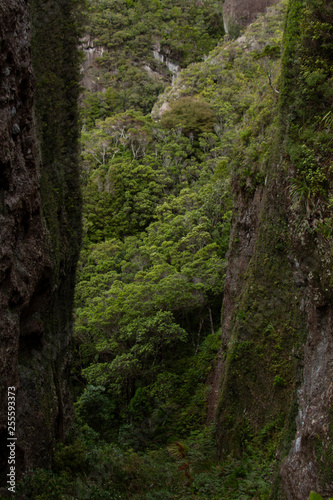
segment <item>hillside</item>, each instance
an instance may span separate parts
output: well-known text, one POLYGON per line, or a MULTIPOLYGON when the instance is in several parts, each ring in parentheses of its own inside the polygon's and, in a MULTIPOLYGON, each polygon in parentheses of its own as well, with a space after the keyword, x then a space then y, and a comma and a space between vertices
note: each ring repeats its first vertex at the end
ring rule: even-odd
POLYGON ((223 1, 217 0, 206 0, 202 2, 190 1, 150 0, 105 0, 101 2, 97 0, 89 0, 87 13, 83 48, 86 58, 84 69, 84 83, 87 89, 83 97, 83 123, 89 129, 98 118, 104 118, 118 112, 123 112, 129 109, 135 109, 148 114, 157 98, 169 82, 185 67, 192 62, 202 60, 216 44, 224 33, 222 10, 223 1))
MULTIPOLYGON (((153 123, 130 125, 140 137, 131 138, 127 127, 127 149, 132 140, 131 172, 137 172, 135 160, 139 160, 141 173, 151 165, 146 187, 135 187, 120 210, 109 207, 108 229, 116 216, 117 235, 125 238, 125 255, 111 288, 104 280, 106 297, 100 305, 96 300, 97 318, 80 307, 77 326, 79 334, 99 335, 99 357, 84 372, 90 383, 116 387, 119 366, 127 362, 134 384, 126 388, 128 413, 123 413, 127 427, 119 442, 126 441, 138 450, 184 438, 204 424, 204 414, 213 415, 217 406, 216 434, 220 459, 228 461, 232 456, 250 465, 244 475, 257 477, 243 494, 268 492, 269 467, 276 466, 271 498, 305 498, 312 488, 324 494, 332 493, 329 471, 330 399, 328 365, 330 357, 331 316, 330 301, 332 287, 330 276, 332 248, 331 233, 331 118, 331 51, 329 26, 330 6, 311 4, 290 5, 283 46, 284 3, 274 6, 234 41, 228 40, 214 49, 203 63, 190 64, 160 97, 152 113, 153 123), (182 330, 169 336, 169 341, 175 342, 172 354, 164 350, 156 371, 157 388, 168 379, 164 394, 173 395, 165 400, 154 387, 154 375, 146 372, 145 363, 151 364, 156 349, 148 342, 159 337, 156 312, 172 312, 172 319, 182 330), (205 367, 198 355, 209 340, 200 341, 210 332, 222 338, 216 366, 206 380, 206 395, 202 392, 204 379, 189 379, 192 366, 205 367), (199 205, 202 219, 194 218, 195 208, 190 201, 191 192, 199 205), (308 378, 315 371, 324 370, 315 388, 308 378), (218 302, 223 296, 222 328, 219 334, 218 302), (318 328, 324 329, 326 337, 315 347, 318 328), (193 398, 176 389, 185 386, 188 379, 193 398), (228 253, 226 245, 231 207, 233 212, 228 253), (214 392, 209 393, 209 383, 215 388, 220 380, 219 403, 214 392), (127 251, 126 234, 131 235, 131 245, 135 242, 136 250, 127 251), (169 186, 161 183, 166 171, 172 173, 169 186), (318 409, 319 394, 327 394, 324 406, 318 409), (144 217, 140 211, 143 201, 136 193, 145 193, 144 217), (255 458, 259 456, 263 472, 258 475, 255 458), (179 224, 184 218, 187 222, 178 237, 179 224), (176 345, 182 360, 180 366, 175 355, 176 345), (318 365, 319 353, 327 349, 322 361, 318 365), (325 422, 322 432, 314 422, 325 422), (133 158, 135 140, 139 158, 133 158), (201 196, 209 193, 210 206, 201 196), (131 278, 125 276, 124 269, 131 269, 131 278), (126 220, 127 229, 123 229, 120 220, 126 220), (206 252, 216 244, 216 253, 206 252), (173 417, 183 408, 178 421, 173 417), (316 433, 316 440, 305 437, 316 433), (178 145, 170 147, 177 137, 178 145), (196 258, 203 253, 205 261, 196 258)), ((115 132, 111 132, 113 151, 107 173, 99 166, 92 177, 99 193, 110 191, 113 204, 118 201, 117 192, 127 195, 123 184, 117 188, 118 154, 124 158, 124 149, 115 144, 115 132)), ((239 498, 242 481, 237 479, 231 488, 228 478, 210 497, 239 498)), ((120 117, 97 125, 103 132, 119 130, 120 117)), ((204 490, 198 470, 193 476, 194 491, 200 496, 204 490)), ((84 280, 78 289, 83 291, 88 284, 84 280)), ((88 149, 83 154, 88 162, 88 149)))

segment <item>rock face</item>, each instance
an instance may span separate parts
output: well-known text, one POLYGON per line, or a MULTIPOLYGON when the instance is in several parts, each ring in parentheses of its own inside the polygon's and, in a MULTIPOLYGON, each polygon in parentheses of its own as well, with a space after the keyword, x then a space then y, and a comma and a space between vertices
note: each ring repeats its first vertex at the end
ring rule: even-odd
MULTIPOLYGON (((282 484, 285 496, 289 500, 307 498, 309 491, 314 490, 326 496, 332 496, 333 491, 332 464, 333 412, 333 384, 332 380, 333 374, 332 364, 333 356, 333 309, 331 301, 324 297, 319 291, 309 284, 306 289, 304 307, 307 318, 307 339, 304 350, 304 362, 303 381, 298 393, 298 403, 299 407, 296 421, 297 427, 295 436, 288 456, 281 467, 282 484)), ((309 271, 302 266, 303 276, 308 276, 309 271)))
POLYGON ((165 65, 172 74, 172 81, 173 83, 178 74, 181 70, 181 69, 180 65, 176 62, 175 61, 171 61, 167 56, 167 55, 162 54, 160 40, 156 39, 153 48, 153 56, 156 60, 165 65))
POLYGON ((95 79, 99 76, 94 74, 94 70, 96 67, 96 60, 102 56, 104 52, 104 47, 96 46, 94 40, 89 35, 85 35, 81 40, 81 47, 83 51, 84 55, 84 60, 81 67, 81 73, 82 77, 81 81, 81 85, 86 89, 93 92, 102 91, 104 87, 95 79))
POLYGON ((279 0, 225 0, 223 8, 223 15, 225 32, 228 34, 233 35, 241 28, 243 28, 254 21, 258 15, 260 13, 264 12, 266 8, 276 3, 279 0))
MULTIPOLYGON (((319 228, 332 223, 332 206, 329 201, 332 191, 332 176, 326 169, 332 158, 331 145, 307 141, 307 137, 318 137, 321 132, 320 126, 313 127, 314 120, 322 121, 333 101, 310 84, 301 86, 305 71, 311 72, 318 62, 325 68, 331 67, 333 42, 331 37, 327 45, 311 44, 314 37, 313 26, 327 26, 332 15, 332 4, 328 1, 311 3, 312 11, 307 10, 309 6, 291 0, 287 17, 279 103, 276 111, 280 117, 264 183, 250 193, 240 184, 234 182, 235 204, 222 316, 222 354, 219 366, 221 380, 217 418, 217 433, 221 456, 242 451, 245 443, 255 438, 263 446, 271 439, 276 448, 277 471, 270 498, 276 500, 305 500, 312 489, 327 498, 333 495, 333 286, 332 278, 333 248, 331 230, 326 233, 319 228), (315 168, 325 179, 326 184, 321 196, 309 198, 295 197, 296 179, 315 168), (304 150, 308 155, 303 172, 300 166, 304 150)), ((332 81, 332 71, 323 69, 323 78, 329 87, 332 81)), ((331 134, 331 125, 324 132, 331 134)))
POLYGON ((333 322, 332 289, 327 286, 331 265, 330 261, 323 264, 323 256, 330 253, 317 238, 315 242, 306 239, 296 222, 285 179, 277 174, 275 182, 268 181, 265 189, 258 188, 251 200, 244 198, 244 194, 238 192, 236 216, 232 228, 230 252, 222 315, 222 353, 218 369, 221 380, 217 421, 221 455, 240 449, 245 435, 271 426, 277 430, 279 418, 285 419, 276 456, 280 468, 271 499, 305 500, 312 489, 327 497, 333 495, 332 454, 333 424, 333 322), (271 376, 273 366, 280 366, 279 370, 289 370, 288 385, 279 387, 278 379, 271 376), (292 246, 283 250, 280 242, 292 241, 292 246), (314 277, 323 276, 322 284, 314 277), (274 239, 274 228, 280 237, 274 239))
MULTIPOLYGON (((47 30, 50 17, 46 14, 57 2, 44 2, 42 10, 36 1, 30 2, 34 23, 31 37, 31 16, 26 2, 19 0, 2 0, 0 7, 0 62, 1 74, 0 101, 0 276, 0 446, 1 486, 5 486, 7 469, 7 389, 13 385, 16 389, 16 472, 18 476, 26 469, 50 464, 55 438, 62 438, 72 419, 71 402, 68 380, 69 347, 71 331, 71 312, 74 276, 80 238, 80 197, 78 187, 77 151, 74 132, 70 141, 59 128, 57 158, 46 158, 47 136, 42 127, 51 128, 58 119, 53 107, 48 114, 43 113, 42 94, 48 94, 51 99, 62 69, 53 72, 53 81, 42 79, 35 49, 33 62, 31 53, 32 39, 38 40, 41 30, 34 14, 34 9, 42 11, 47 30), (39 103, 35 100, 36 76, 39 87, 39 103), (69 160, 61 161, 65 153, 69 156, 71 173, 67 174, 69 160), (67 225, 63 228, 64 220, 68 215, 67 225), (71 189, 71 199, 66 191, 71 189)), ((62 88, 59 92, 63 97, 73 128, 77 131, 75 110, 77 94, 73 83, 71 96, 66 96, 62 88)), ((41 56, 50 62, 44 64, 46 71, 50 69, 51 55, 59 50, 50 34, 44 41, 49 50, 41 56)), ((62 18, 54 8, 54 15, 61 27, 62 18)))

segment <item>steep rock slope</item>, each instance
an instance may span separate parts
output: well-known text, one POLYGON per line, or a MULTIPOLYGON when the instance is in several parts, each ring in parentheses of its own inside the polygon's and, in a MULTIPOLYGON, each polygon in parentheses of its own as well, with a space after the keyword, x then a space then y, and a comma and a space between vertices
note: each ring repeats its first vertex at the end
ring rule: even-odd
POLYGON ((248 441, 264 447, 270 442, 278 447, 276 457, 282 464, 273 487, 272 498, 302 500, 313 490, 332 496, 332 332, 332 232, 332 124, 330 111, 332 104, 332 30, 329 21, 332 15, 331 3, 323 1, 291 1, 287 17, 280 94, 280 122, 270 159, 264 186, 258 186, 251 195, 238 184, 235 190, 237 196, 222 317, 224 364, 222 362, 220 399, 217 414, 217 431, 221 455, 244 450, 248 441))
POLYGON ((7 387, 16 386, 16 472, 50 463, 55 438, 61 438, 71 419, 71 404, 66 372, 68 368, 68 350, 71 328, 71 309, 74 275, 80 237, 80 199, 78 185, 76 138, 76 102, 78 91, 76 72, 76 36, 71 21, 71 2, 30 2, 33 22, 33 61, 31 54, 31 17, 26 3, 17 0, 3 0, 0 7, 1 61, 0 118, 0 217, 1 265, 0 269, 1 399, 0 419, 1 431, 1 483, 5 482, 7 463, 6 445, 7 435, 7 387), (65 63, 72 69, 64 74, 65 63), (35 96, 36 80, 33 73, 37 76, 37 102, 35 96))
POLYGON ((306 334, 301 385, 297 393, 298 411, 296 421, 296 432, 288 455, 281 468, 282 490, 287 499, 303 499, 312 488, 325 496, 333 496, 333 289, 332 272, 333 266, 332 211, 333 179, 332 161, 333 157, 332 87, 333 83, 333 4, 327 0, 306 1, 291 1, 287 19, 281 104, 285 136, 287 180, 291 183, 292 202, 288 206, 289 231, 294 257, 294 281, 302 291, 301 309, 306 323, 306 334))
MULTIPOLYGON (((47 297, 42 298, 42 292, 50 272, 50 263, 46 248, 46 234, 42 219, 36 156, 36 140, 32 114, 34 86, 29 48, 30 42, 29 24, 27 10, 20 2, 4 2, 1 6, 1 64, 3 84, 1 90, 1 260, 1 423, 2 431, 1 436, 2 466, 6 467, 7 386, 17 386, 18 408, 23 415, 18 424, 18 434, 23 436, 31 427, 28 422, 24 422, 28 396, 19 382, 18 359, 18 352, 24 349, 40 351, 42 347, 43 327, 39 313, 45 308, 47 297)), ((22 463, 30 454, 20 439, 17 449, 18 458, 22 463)), ((35 417, 40 413, 34 409, 35 417)))
POLYGON ((264 12, 266 8, 276 3, 278 0, 251 0, 247 1, 241 0, 225 0, 223 7, 223 14, 225 29, 226 33, 233 34, 233 32, 241 27, 243 28, 255 20, 259 13, 264 12))

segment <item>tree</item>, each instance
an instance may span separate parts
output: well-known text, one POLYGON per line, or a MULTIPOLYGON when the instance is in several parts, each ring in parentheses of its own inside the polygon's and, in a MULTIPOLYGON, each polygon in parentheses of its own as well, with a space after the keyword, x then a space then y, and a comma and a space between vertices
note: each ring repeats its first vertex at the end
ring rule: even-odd
POLYGON ((212 132, 216 120, 215 113, 207 102, 201 99, 189 97, 184 97, 177 100, 172 106, 170 110, 164 113, 161 119, 161 126, 170 129, 181 128, 184 134, 190 136, 192 135, 197 136, 200 134, 207 132, 212 132))

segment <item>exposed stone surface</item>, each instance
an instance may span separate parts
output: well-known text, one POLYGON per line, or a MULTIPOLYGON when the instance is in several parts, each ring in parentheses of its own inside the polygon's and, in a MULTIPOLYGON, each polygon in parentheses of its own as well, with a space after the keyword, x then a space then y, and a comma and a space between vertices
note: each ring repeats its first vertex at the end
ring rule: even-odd
POLYGON ((104 48, 100 46, 96 46, 93 38, 86 34, 81 40, 81 47, 83 51, 84 55, 84 60, 81 67, 81 72, 82 78, 81 83, 84 88, 90 91, 95 92, 105 90, 102 84, 98 82, 98 71, 96 71, 97 65, 97 59, 101 57, 104 52, 104 48))
MULTIPOLYGON (((204 64, 209 72, 209 65, 219 64, 225 66, 225 58, 229 57, 228 52, 232 44, 233 47, 238 46, 244 52, 248 53, 262 51, 266 44, 263 40, 258 38, 255 33, 248 31, 241 36, 237 36, 235 40, 230 41, 230 37, 226 36, 218 46, 219 50, 214 49, 205 59, 204 64)), ((172 79, 171 86, 166 89, 159 97, 154 106, 151 112, 152 120, 159 121, 164 113, 170 109, 172 103, 181 97, 192 92, 193 89, 189 90, 187 86, 188 72, 191 71, 192 64, 189 67, 179 72, 175 72, 172 79)), ((274 6, 267 10, 268 22, 271 16, 275 16, 276 8, 274 6)), ((257 12, 252 21, 254 21, 258 14, 264 11, 265 7, 262 10, 257 12)), ((267 5, 278 4, 278 0, 272 1, 267 5)), ((156 51, 160 47, 157 40, 155 45, 156 51)))
MULTIPOLYGON (((248 428, 251 436, 261 429, 265 431, 269 425, 275 425, 281 414, 284 420, 279 448, 276 455, 278 469, 272 490, 272 500, 303 500, 308 498, 311 490, 317 491, 325 498, 333 496, 333 303, 332 274, 333 264, 332 239, 321 234, 317 226, 332 214, 325 201, 316 199, 309 207, 297 205, 290 195, 290 180, 296 176, 285 152, 285 131, 276 150, 272 152, 271 161, 264 188, 258 187, 253 195, 235 189, 236 199, 222 314, 222 347, 215 374, 214 386, 217 376, 221 377, 217 414, 217 433, 221 455, 242 450, 242 440, 247 439, 248 428), (287 384, 280 387, 270 376, 270 369, 275 362, 281 372, 288 366, 287 384), (270 356, 269 347, 273 354, 276 347, 268 341, 270 329, 275 332, 278 348, 274 356, 270 356), (267 360, 266 366, 261 364, 265 356, 267 360)), ((287 126, 290 116, 285 116, 279 127, 287 126)), ((217 402, 212 393, 209 410, 217 402)), ((297 106, 292 101, 292 110, 297 106)), ((320 166, 325 169, 325 162, 320 166)))
MULTIPOLYGON (((41 200, 39 192, 38 158, 33 120, 33 109, 34 81, 31 64, 29 19, 26 5, 18 0, 5 1, 1 2, 0 34, 1 38, 0 67, 2 72, 0 94, 0 157, 1 177, 0 250, 1 254, 0 273, 0 319, 1 351, 0 358, 1 402, 0 411, 1 433, 1 465, 4 466, 6 461, 5 444, 7 436, 6 430, 7 416, 7 386, 17 386, 17 454, 20 461, 25 462, 30 459, 30 454, 40 453, 49 443, 40 446, 36 435, 40 433, 40 427, 46 427, 41 407, 34 416, 34 431, 28 421, 31 414, 29 407, 33 402, 27 400, 27 387, 22 387, 18 367, 18 354, 26 349, 31 356, 33 349, 39 356, 43 349, 44 335, 44 323, 41 318, 49 297, 41 294, 49 291, 50 264, 46 250, 46 235, 41 213, 41 200), (25 442, 29 434, 35 434, 35 450, 26 447, 25 442)), ((35 381, 31 380, 32 387, 35 381)))
MULTIPOLYGON (((333 497, 333 382, 333 342, 332 237, 326 239, 316 230, 320 221, 333 215, 317 199, 307 211, 295 206, 295 199, 291 199, 291 180, 296 177, 287 162, 284 131, 275 150, 271 151, 270 165, 264 183, 251 192, 234 183, 235 199, 222 316, 222 344, 215 368, 207 382, 213 387, 208 400, 208 424, 216 417, 218 445, 221 455, 243 453, 242 443, 256 435, 260 441, 265 432, 279 435, 279 448, 276 454, 277 478, 273 485, 272 500, 306 500, 313 489, 325 497, 333 497), (284 380, 279 388, 279 375, 283 372, 284 380)), ((186 93, 187 69, 178 76, 172 88, 161 96, 152 113, 153 119, 159 119, 168 105, 186 93)), ((250 38, 247 32, 233 42, 244 51, 263 50, 255 36, 250 38)), ((242 6, 254 10, 248 14, 246 23, 254 21, 259 2, 232 2, 225 1, 225 9, 239 7, 239 20, 242 6)), ((205 63, 223 64, 223 52, 214 50, 205 63)), ((262 9, 276 2, 262 2, 262 9)), ((286 127, 290 118, 289 114, 283 122, 286 127)), ((269 11, 273 12, 277 7, 273 6, 269 11)), ((292 113, 296 104, 292 102, 292 113)))
POLYGON ((169 54, 163 54, 161 50, 160 40, 156 39, 153 48, 153 57, 161 63, 165 65, 172 74, 172 82, 174 81, 181 69, 180 65, 175 61, 171 61, 169 57, 169 54))
POLYGON ((237 26, 244 27, 251 23, 255 20, 259 13, 264 12, 266 8, 276 3, 279 0, 225 0, 223 8, 223 15, 225 31, 227 34, 231 32, 233 28, 237 26))
MULTIPOLYGON (((290 316, 295 319, 299 326, 298 342, 289 350, 289 359, 294 358, 294 397, 292 386, 290 392, 290 402, 279 400, 279 393, 272 388, 271 399, 266 389, 270 385, 268 372, 266 385, 261 383, 261 368, 249 365, 251 357, 243 357, 238 365, 239 373, 235 370, 236 361, 231 369, 226 360, 226 356, 221 355, 215 373, 215 380, 220 377, 220 403, 217 414, 217 424, 221 450, 228 448, 227 418, 233 414, 232 406, 233 402, 239 413, 244 415, 243 427, 249 421, 254 430, 263 413, 272 414, 275 406, 280 405, 280 410, 289 415, 286 434, 291 433, 291 441, 283 443, 277 454, 277 460, 287 452, 287 457, 282 461, 280 471, 281 483, 275 490, 274 499, 301 500, 308 498, 311 490, 317 491, 325 497, 333 496, 332 465, 333 415, 333 323, 332 290, 329 280, 332 267, 329 244, 309 230, 316 222, 316 213, 309 217, 304 226, 300 227, 282 175, 278 175, 275 182, 268 182, 267 192, 258 189, 251 200, 245 198, 239 192, 236 204, 236 215, 233 222, 224 296, 222 319, 222 353, 233 356, 233 347, 253 337, 251 324, 241 326, 242 320, 238 317, 247 305, 250 309, 250 314, 257 314, 257 309, 253 302, 257 298, 248 290, 262 285, 259 275, 253 272, 256 266, 265 273, 266 264, 263 259, 262 248, 266 249, 265 258, 274 262, 276 256, 263 237, 265 230, 263 222, 269 209, 273 214, 280 205, 280 212, 289 222, 289 233, 290 243, 288 259, 292 277, 288 286, 298 298, 294 303, 290 302, 289 308, 290 316), (251 385, 241 370, 244 365, 249 366, 248 377, 254 376, 255 389, 251 397, 241 390, 243 386, 251 392, 251 385), (298 407, 296 421, 293 412, 292 398, 298 407), (280 199, 274 208, 274 199, 280 199)), ((270 296, 261 307, 268 319, 273 312, 280 321, 282 334, 286 313, 282 307, 283 295, 280 299, 277 291, 271 286, 270 296)), ((213 393, 209 402, 209 410, 218 405, 213 393)), ((287 355, 281 353, 281 360, 288 359, 287 355)), ((261 338, 258 342, 258 349, 262 349, 261 338)), ((281 275, 286 272, 281 267, 281 275)), ((247 322, 252 317, 247 314, 247 322)), ((229 434, 235 431, 230 429, 229 434)))
MULTIPOLYGON (((90 34, 85 34, 80 41, 80 46, 84 55, 84 59, 81 65, 80 71, 81 75, 81 85, 87 90, 91 92, 105 92, 107 89, 107 84, 101 82, 102 79, 98 61, 108 49, 97 44, 95 39, 90 34)), ((152 48, 152 56, 166 67, 172 75, 172 82, 174 81, 181 69, 178 63, 170 60, 169 54, 164 54, 162 53, 159 39, 156 39, 152 48)), ((153 70, 147 63, 142 67, 146 71, 148 76, 156 81, 163 81, 167 78, 163 71, 153 70)), ((115 70, 109 74, 117 75, 117 70, 115 70)))
MULTIPOLYGON (((332 288, 329 284, 329 279, 332 267, 329 245, 318 237, 312 238, 306 237, 306 232, 292 224, 292 232, 295 248, 295 277, 304 291, 301 307, 306 317, 306 325, 307 335, 304 347, 304 359, 303 380, 297 394, 298 404, 298 412, 296 422, 297 427, 295 436, 288 456, 283 463, 281 468, 282 486, 285 496, 289 500, 301 500, 308 497, 310 491, 314 490, 326 497, 333 495, 333 474, 331 468, 332 461, 333 417, 333 321, 332 288)), ((308 221, 309 227, 316 223, 316 217, 314 212, 308 221)))
MULTIPOLYGON (((31 25, 27 2, 20 0, 2 0, 0 7, 0 83, 0 306, 0 486, 5 486, 7 469, 7 388, 13 385, 16 389, 16 472, 18 476, 26 469, 50 465, 55 439, 63 437, 72 420, 71 400, 68 380, 71 325, 70 311, 72 302, 73 286, 79 230, 74 231, 77 242, 71 256, 65 248, 61 256, 56 258, 51 242, 56 240, 51 235, 44 214, 44 204, 49 201, 40 195, 44 167, 35 119, 34 99, 36 83, 32 67, 31 46, 31 25)), ((62 167, 58 164, 57 169, 60 176, 62 167)), ((60 236, 57 242, 61 248, 62 242, 60 236)))
POLYGON ((213 420, 216 413, 218 402, 218 389, 225 372, 225 356, 222 354, 227 352, 229 342, 232 332, 232 316, 235 310, 237 297, 240 295, 244 281, 244 276, 248 267, 251 258, 255 251, 255 246, 259 228, 260 216, 262 208, 262 190, 257 190, 252 203, 248 206, 244 201, 240 191, 235 202, 236 209, 232 225, 230 239, 232 243, 237 237, 237 245, 229 249, 229 258, 225 283, 221 323, 222 337, 222 346, 219 353, 217 365, 212 375, 212 390, 208 398, 208 421, 213 420))

